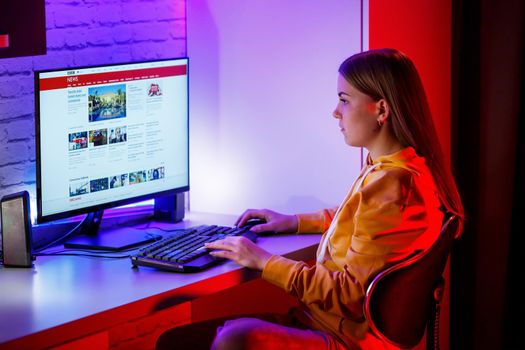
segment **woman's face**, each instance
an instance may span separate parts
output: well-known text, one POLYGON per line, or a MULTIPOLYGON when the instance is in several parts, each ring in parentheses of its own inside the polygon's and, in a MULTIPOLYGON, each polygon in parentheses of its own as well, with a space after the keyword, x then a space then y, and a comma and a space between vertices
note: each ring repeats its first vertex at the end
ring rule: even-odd
POLYGON ((377 120, 379 113, 378 106, 378 102, 367 95, 362 93, 355 88, 341 75, 338 76, 337 89, 339 100, 336 108, 333 113, 333 117, 339 120, 339 126, 344 137, 346 143, 351 146, 360 147, 365 147, 372 142, 377 134, 378 125, 377 120))

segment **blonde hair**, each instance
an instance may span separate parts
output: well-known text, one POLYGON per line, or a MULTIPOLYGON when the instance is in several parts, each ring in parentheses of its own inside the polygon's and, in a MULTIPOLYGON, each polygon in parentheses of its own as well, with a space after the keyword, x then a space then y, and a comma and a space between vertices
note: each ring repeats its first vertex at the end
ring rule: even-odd
POLYGON ((447 211, 464 219, 464 211, 461 199, 454 179, 450 170, 446 165, 443 153, 441 149, 422 82, 414 64, 407 56, 398 50, 388 48, 384 49, 371 50, 353 55, 344 61, 339 68, 339 73, 353 86, 361 92, 376 100, 385 99, 390 108, 390 123, 395 137, 405 147, 412 146, 420 156, 424 157, 429 168, 433 175, 438 191, 441 202, 447 211))

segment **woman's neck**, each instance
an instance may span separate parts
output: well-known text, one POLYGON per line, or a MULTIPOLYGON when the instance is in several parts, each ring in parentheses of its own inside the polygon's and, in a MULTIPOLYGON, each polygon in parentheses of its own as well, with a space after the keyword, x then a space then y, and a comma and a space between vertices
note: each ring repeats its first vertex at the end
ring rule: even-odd
POLYGON ((369 152, 372 159, 372 161, 382 156, 392 154, 401 150, 404 148, 398 140, 393 138, 389 138, 385 140, 377 140, 382 142, 377 142, 373 145, 365 146, 369 152))

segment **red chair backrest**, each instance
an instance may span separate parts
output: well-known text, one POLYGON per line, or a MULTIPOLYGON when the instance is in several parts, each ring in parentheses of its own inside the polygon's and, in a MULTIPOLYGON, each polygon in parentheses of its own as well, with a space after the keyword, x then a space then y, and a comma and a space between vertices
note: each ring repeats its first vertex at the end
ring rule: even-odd
POLYGON ((371 329, 377 336, 391 344, 403 348, 410 348, 415 346, 422 340, 427 322, 433 317, 431 312, 434 301, 433 294, 437 284, 441 281, 443 272, 455 237, 459 229, 459 220, 457 216, 450 216, 445 220, 438 238, 430 248, 414 255, 388 268, 376 275, 368 286, 364 302, 364 313, 371 329))

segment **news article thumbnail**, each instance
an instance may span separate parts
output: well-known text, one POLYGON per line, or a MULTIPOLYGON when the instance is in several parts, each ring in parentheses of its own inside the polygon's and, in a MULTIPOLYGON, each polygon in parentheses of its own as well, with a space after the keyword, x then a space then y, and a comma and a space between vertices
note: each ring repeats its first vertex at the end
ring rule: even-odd
POLYGON ((156 168, 148 170, 148 181, 151 181, 160 179, 164 178, 164 167, 158 167, 160 168, 156 168))
POLYGON ((112 144, 119 143, 127 141, 127 127, 125 126, 120 126, 122 127, 110 128, 109 131, 109 144, 112 144))
POLYGON ((88 89, 88 100, 89 122, 94 122, 126 117, 126 84, 119 84, 117 85, 110 85, 93 87, 88 89))
POLYGON ((69 133, 69 149, 70 151, 87 148, 88 144, 87 131, 71 133, 69 133))
POLYGON ((148 96, 152 97, 155 96, 161 96, 162 94, 162 90, 159 83, 157 82, 155 83, 151 83, 148 89, 148 96))
POLYGON ((109 184, 107 176, 106 178, 101 178, 93 180, 90 181, 90 191, 91 193, 101 191, 106 190, 110 187, 108 186, 109 184))
POLYGON ((122 174, 110 177, 110 188, 115 188, 122 187, 128 185, 128 174, 126 173, 127 174, 122 174))
POLYGON ((147 177, 146 176, 146 171, 139 171, 135 172, 129 173, 129 184, 131 185, 146 182, 147 177))
POLYGON ((72 197, 80 195, 87 194, 89 191, 89 179, 86 177, 84 177, 80 179, 74 179, 70 181, 69 186, 69 196, 72 197))
POLYGON ((104 145, 108 144, 107 143, 107 129, 99 129, 97 130, 93 130, 89 131, 89 142, 90 146, 95 146, 93 147, 104 145))

